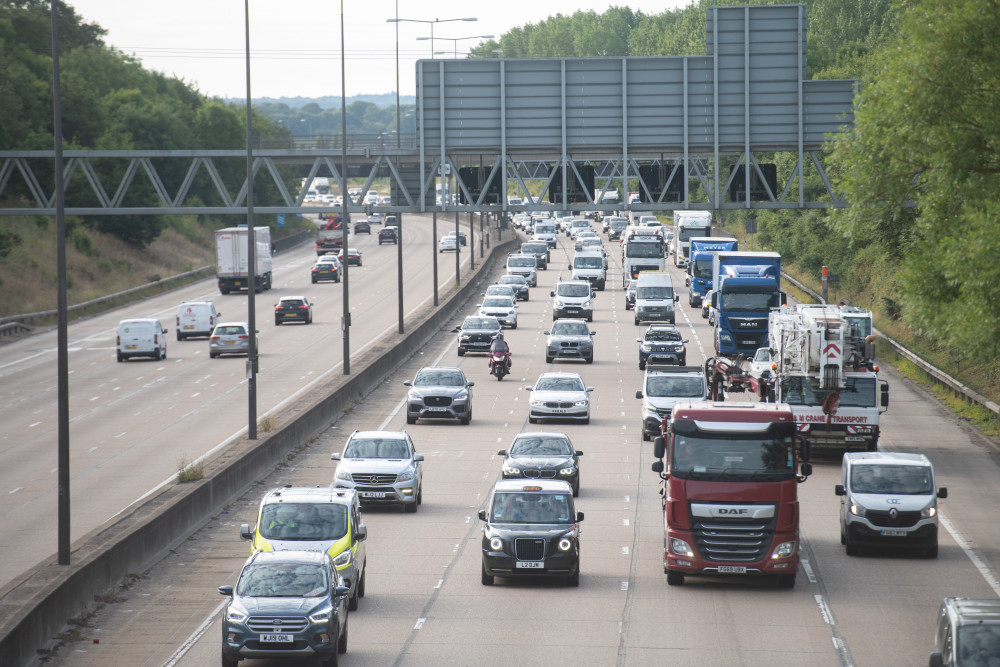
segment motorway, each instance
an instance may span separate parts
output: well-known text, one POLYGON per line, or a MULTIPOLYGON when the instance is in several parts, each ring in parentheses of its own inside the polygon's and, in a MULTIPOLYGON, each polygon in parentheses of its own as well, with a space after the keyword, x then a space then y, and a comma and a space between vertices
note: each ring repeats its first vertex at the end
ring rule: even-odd
MULTIPOLYGON (((212 278, 74 323, 69 329, 69 371, 71 474, 71 540, 75 542, 163 484, 172 483, 182 462, 191 462, 246 433, 249 413, 245 355, 209 359, 207 339, 175 340, 176 305, 185 300, 213 300, 225 321, 247 319, 247 295, 221 295, 212 278), (160 362, 142 359, 115 363, 115 338, 118 320, 131 317, 157 317, 169 331, 167 358, 160 362)), ((0 346, 0 454, 0 517, 16 539, 0 540, 0 587, 57 552, 57 437, 56 332, 51 330, 0 346)), ((317 384, 343 373, 343 335, 341 330, 343 283, 311 284, 310 269, 316 258, 311 242, 274 258, 274 289, 256 296, 256 321, 260 344, 257 409, 260 418, 291 402, 317 384), (279 295, 305 294, 315 303, 314 324, 274 326, 272 312, 279 295)), ((362 252, 362 267, 349 267, 352 318, 351 355, 354 360, 378 341, 398 336, 397 265, 395 244, 377 245, 378 224, 371 235, 351 236, 349 244, 362 252)), ((429 217, 407 216, 404 231, 404 306, 407 317, 433 305, 431 257, 437 253, 429 217)), ((439 286, 446 295, 455 283, 455 257, 439 253, 439 286)), ((455 227, 453 221, 439 220, 439 235, 455 227)), ((462 252, 463 272, 468 271, 469 252, 462 252)))
MULTIPOLYGON (((890 368, 882 373, 892 386, 892 405, 883 418, 882 449, 925 452, 936 465, 939 485, 950 488, 941 512, 940 556, 935 560, 884 551, 848 558, 839 542, 837 483, 840 462, 814 460, 814 473, 800 488, 803 569, 793 590, 779 590, 763 579, 689 577, 682 587, 668 587, 662 571, 662 516, 649 443, 640 441, 638 389, 641 383, 631 311, 624 310, 619 265, 613 260, 607 290, 595 297, 595 363, 544 362, 544 331, 552 320, 550 289, 566 270, 573 250, 562 235, 549 267, 520 311, 518 329, 505 334, 514 354, 513 375, 500 383, 488 375, 484 356, 456 357, 453 327, 461 318, 442 328, 441 335, 347 415, 191 537, 183 547, 140 576, 76 629, 81 639, 69 642, 49 664, 77 667, 144 665, 196 667, 218 663, 222 598, 215 588, 234 581, 250 549, 238 536, 240 523, 252 523, 263 491, 281 485, 329 485, 335 467, 330 458, 353 429, 407 429, 425 457, 424 502, 417 515, 383 507, 366 510, 368 567, 367 594, 350 618, 350 641, 343 665, 491 665, 556 663, 598 665, 924 665, 932 648, 936 612, 943 596, 995 597, 1000 594, 1000 528, 995 509, 1000 503, 999 450, 890 368), (561 581, 505 581, 486 589, 479 582, 480 524, 476 517, 499 473, 498 449, 507 447, 516 433, 528 429, 525 386, 549 368, 578 371, 594 390, 591 425, 549 424, 543 427, 566 432, 584 453, 578 510, 585 512, 582 536, 582 573, 579 588, 566 588, 561 581), (403 382, 424 365, 459 365, 475 383, 473 424, 425 423, 405 427, 403 382)), ((700 364, 711 349, 710 329, 688 305, 682 274, 673 269, 680 294, 678 325, 689 339, 688 364, 700 364)), ((296 342, 307 347, 324 334, 304 328, 296 342)), ((142 421, 180 399, 173 397, 149 408, 142 421)), ((101 363, 116 370, 105 347, 101 363)), ((215 409, 204 423, 223 418, 215 409)), ((164 458, 173 465, 178 446, 164 458)), ((278 661, 249 663, 277 667, 278 661)), ((107 393, 94 390, 103 405, 107 393)))

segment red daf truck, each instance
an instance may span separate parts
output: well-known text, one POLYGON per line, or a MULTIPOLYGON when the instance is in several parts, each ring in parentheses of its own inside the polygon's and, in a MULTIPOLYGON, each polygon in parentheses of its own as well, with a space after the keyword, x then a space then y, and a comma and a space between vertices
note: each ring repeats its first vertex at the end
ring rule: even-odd
POLYGON ((800 463, 799 439, 792 410, 785 404, 749 402, 678 402, 664 430, 665 437, 655 438, 653 471, 660 474, 664 513, 664 549, 663 564, 669 585, 682 585, 687 575, 725 574, 774 577, 781 588, 794 588, 799 562, 797 485, 811 475, 811 463, 800 463))

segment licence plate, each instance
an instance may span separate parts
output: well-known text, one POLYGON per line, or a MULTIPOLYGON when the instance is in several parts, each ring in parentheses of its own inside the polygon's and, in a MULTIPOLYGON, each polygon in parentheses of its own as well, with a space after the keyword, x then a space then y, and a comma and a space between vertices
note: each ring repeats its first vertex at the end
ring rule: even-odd
POLYGON ((191 325, 186 325, 182 328, 184 328, 184 330, 193 330, 195 326, 191 325))
POLYGON ((746 566, 718 566, 718 573, 742 574, 746 574, 746 566))
POLYGON ((523 569, 544 569, 544 563, 539 561, 516 561, 516 568, 523 569))
POLYGON ((294 640, 292 634, 276 633, 267 633, 259 635, 259 641, 263 643, 292 643, 294 640))
POLYGON ((881 529, 879 532, 881 536, 902 537, 906 536, 908 534, 906 530, 902 529, 881 529))
POLYGON ((864 441, 865 437, 855 436, 847 436, 843 439, 847 442, 859 442, 864 441))
POLYGON ((447 410, 439 408, 432 408, 427 410, 428 413, 439 414, 446 414, 447 410))
POLYGON ((228 341, 224 341, 224 344, 227 345, 232 345, 236 343, 236 341, 226 340, 228 341))
POLYGON ((383 492, 359 492, 359 496, 362 498, 385 498, 387 493, 383 492))
POLYGON ((752 339, 746 339, 741 341, 741 345, 751 346, 756 344, 756 341, 752 339))
POLYGON ((135 350, 137 349, 137 345, 126 345, 125 348, 127 350, 135 350))
POLYGON ((240 286, 242 284, 241 281, 235 281, 233 282, 234 286, 240 286))

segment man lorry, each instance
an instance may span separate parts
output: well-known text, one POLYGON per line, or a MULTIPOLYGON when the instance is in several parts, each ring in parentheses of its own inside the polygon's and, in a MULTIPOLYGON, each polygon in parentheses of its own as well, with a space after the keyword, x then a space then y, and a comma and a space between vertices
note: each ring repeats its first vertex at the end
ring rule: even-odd
POLYGON ((674 211, 673 217, 674 221, 674 233, 673 246, 674 264, 678 267, 686 267, 690 250, 690 238, 710 236, 711 231, 712 213, 708 211, 674 211))
POLYGON ((629 279, 636 278, 641 271, 666 271, 663 240, 656 230, 651 228, 647 231, 636 230, 629 228, 628 236, 624 239, 623 256, 623 287, 626 287, 629 279))
POLYGON ((272 246, 269 226, 254 227, 255 245, 255 264, 253 272, 248 272, 249 258, 248 227, 242 226, 215 230, 216 258, 216 273, 220 292, 224 295, 236 290, 246 290, 253 286, 254 291, 258 293, 270 289, 272 284, 272 246))
POLYGON ((878 378, 878 367, 875 363, 871 312, 848 304, 839 306, 795 304, 782 307, 769 313, 768 342, 773 370, 771 379, 773 400, 790 405, 800 434, 813 450, 832 448, 840 452, 852 450, 877 451, 880 414, 889 408, 888 383, 878 378))
MULTIPOLYGON (((812 473, 810 462, 799 463, 798 438, 793 414, 787 405, 768 403, 721 403, 684 401, 674 404, 670 421, 665 421, 664 436, 655 438, 653 471, 660 475, 664 523, 663 566, 668 585, 682 585, 687 576, 704 575, 772 576, 780 588, 794 588, 799 562, 799 549, 797 485, 812 473)), ((802 452, 803 461, 808 458, 808 449, 802 452)))
POLYGON ((765 345, 768 331, 768 316, 770 309, 784 305, 786 297, 780 290, 781 256, 774 252, 745 252, 741 251, 725 252, 713 252, 713 292, 711 298, 711 317, 714 321, 714 347, 717 355, 727 355, 752 356, 757 349, 765 345))
POLYGON ((712 237, 693 237, 690 241, 689 259, 687 265, 687 275, 686 283, 690 287, 689 296, 689 305, 693 307, 699 307, 705 294, 712 289, 713 275, 712 257, 714 252, 721 251, 738 251, 738 242, 735 238, 712 237))

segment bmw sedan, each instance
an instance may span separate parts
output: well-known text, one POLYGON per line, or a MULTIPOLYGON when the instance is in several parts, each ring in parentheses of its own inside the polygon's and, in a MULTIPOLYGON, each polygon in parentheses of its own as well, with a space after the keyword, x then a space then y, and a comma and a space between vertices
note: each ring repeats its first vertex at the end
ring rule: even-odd
POLYGON ((448 367, 426 367, 419 370, 412 381, 404 381, 404 385, 410 387, 407 398, 407 424, 414 424, 420 419, 457 419, 464 425, 470 424, 472 413, 471 401, 472 395, 471 389, 475 383, 468 380, 461 369, 448 367))
POLYGON ((595 388, 586 386, 578 373, 548 372, 540 375, 535 385, 525 388, 530 391, 529 406, 529 423, 536 423, 541 419, 554 419, 576 421, 586 424, 590 423, 590 394, 595 388))
POLYGON ((583 451, 575 450, 569 437, 565 433, 549 432, 522 432, 517 435, 509 449, 499 450, 498 455, 504 457, 501 472, 503 479, 525 478, 530 479, 560 479, 568 482, 572 488, 573 496, 578 496, 580 484, 579 457, 583 455, 583 451))

